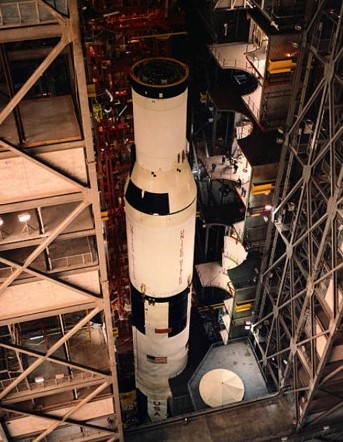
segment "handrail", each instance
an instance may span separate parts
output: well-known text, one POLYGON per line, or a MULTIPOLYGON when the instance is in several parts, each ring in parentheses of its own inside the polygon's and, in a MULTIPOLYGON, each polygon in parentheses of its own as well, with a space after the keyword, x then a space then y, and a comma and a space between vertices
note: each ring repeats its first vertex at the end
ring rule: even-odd
POLYGON ((242 97, 245 102, 257 119, 258 121, 260 117, 260 109, 256 106, 251 97, 251 96, 246 97, 242 97))
MULTIPOLYGON (((93 264, 97 262, 97 258, 92 255, 94 254, 90 251, 91 252, 82 253, 63 257, 59 258, 51 259, 51 263, 53 264, 53 270, 59 270, 62 268, 68 268, 73 266, 86 265, 93 264), (58 262, 59 263, 66 264, 58 266, 58 262)), ((8 277, 14 272, 14 268, 9 266, 10 267, 6 267, 0 268, 0 282, 8 277)))
POLYGON ((66 264, 61 266, 59 266, 64 268, 82 264, 83 265, 91 263, 95 262, 94 261, 92 252, 87 252, 85 253, 77 254, 63 257, 54 259, 51 259, 51 261, 52 265, 55 270, 58 268, 58 263, 61 262, 66 264), (77 263, 74 263, 76 259, 77 263))
POLYGON ((215 56, 219 63, 225 68, 230 68, 244 70, 250 72, 248 73, 252 73, 255 71, 247 60, 245 63, 236 58, 230 59, 225 58, 221 53, 219 49, 213 45, 209 47, 211 48, 210 49, 215 56))
MULTIPOLYGON (((71 384, 74 382, 81 381, 87 379, 97 379, 98 375, 92 373, 86 372, 80 372, 82 373, 69 374, 65 374, 61 373, 61 375, 56 374, 55 378, 45 379, 38 383, 36 382, 31 382, 27 385, 23 383, 18 384, 13 390, 17 393, 28 391, 35 391, 45 389, 48 387, 58 387, 62 384, 71 384)), ((9 385, 16 379, 14 377, 10 379, 4 379, 0 381, 0 391, 4 390, 9 385)))
MULTIPOLYGON (((4 3, 0 4, 0 26, 16 26, 24 24, 33 23, 39 24, 52 22, 57 20, 50 14, 48 10, 41 6, 34 0, 24 0, 16 2, 4 3)), ((68 11, 68 0, 47 0, 47 4, 55 8, 59 12, 66 15, 68 11)))

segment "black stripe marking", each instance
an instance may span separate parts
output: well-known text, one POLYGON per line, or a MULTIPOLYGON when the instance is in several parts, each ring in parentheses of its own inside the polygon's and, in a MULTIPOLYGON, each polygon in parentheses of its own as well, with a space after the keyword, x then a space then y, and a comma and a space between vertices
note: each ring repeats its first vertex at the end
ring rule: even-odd
POLYGON ((188 76, 189 74, 188 67, 182 63, 174 59, 160 57, 141 60, 134 65, 131 70, 131 84, 133 89, 139 94, 145 97, 161 99, 170 98, 180 95, 181 93, 185 91, 188 85, 188 76))
POLYGON ((146 300, 149 304, 162 303, 169 303, 168 324, 168 337, 175 336, 185 329, 187 324, 188 298, 190 289, 188 288, 177 294, 169 297, 157 298, 144 295, 131 284, 130 283, 131 291, 132 315, 132 325, 136 327, 142 334, 145 334, 145 320, 144 303, 146 300))
POLYGON ((135 209, 141 212, 152 215, 168 215, 170 212, 169 202, 169 198, 168 193, 155 193, 144 191, 138 187, 130 180, 126 192, 125 197, 128 203, 135 209))
POLYGON ((174 336, 178 334, 186 328, 187 322, 187 315, 188 297, 189 289, 186 290, 177 295, 170 301, 169 306, 169 310, 168 325, 171 330, 168 334, 168 338, 174 336))
POLYGON ((145 420, 148 412, 148 400, 147 396, 142 393, 137 387, 136 391, 137 395, 137 402, 138 416, 143 420, 145 420))
POLYGON ((131 298, 132 320, 132 326, 134 326, 143 334, 145 334, 145 320, 144 303, 144 299, 139 291, 134 288, 132 284, 130 284, 131 298))

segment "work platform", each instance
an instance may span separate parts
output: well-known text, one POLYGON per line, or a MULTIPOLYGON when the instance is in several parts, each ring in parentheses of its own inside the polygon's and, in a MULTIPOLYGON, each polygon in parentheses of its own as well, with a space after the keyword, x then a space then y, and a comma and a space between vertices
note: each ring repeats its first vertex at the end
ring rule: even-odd
MULTIPOLYGON (((81 139, 80 129, 76 114, 72 97, 68 95, 63 96, 47 97, 24 100, 20 102, 19 107, 25 135, 24 147, 31 147, 45 145, 49 145, 55 143, 75 141, 81 139)), ((0 137, 2 137, 11 144, 18 144, 19 141, 13 113, 1 124, 0 133, 0 137)), ((2 104, 0 111, 5 107, 2 104)))
POLYGON ((269 394, 263 377, 261 373, 251 345, 249 339, 238 339, 230 342, 226 346, 214 344, 209 350, 196 371, 188 383, 189 392, 195 409, 200 410, 208 408, 201 397, 199 390, 199 385, 203 376, 211 370, 221 368, 231 370, 241 378, 243 382, 245 391, 242 401, 247 401, 260 398, 269 394))
POLYGON ((252 434, 254 442, 272 440, 279 440, 294 431, 293 417, 294 409, 291 395, 283 396, 278 395, 269 397, 259 401, 244 402, 239 405, 229 406, 214 410, 208 410, 187 415, 187 421, 185 417, 169 419, 167 423, 153 424, 132 428, 125 433, 125 442, 191 442, 195 441, 208 442, 245 442, 252 441, 252 434))

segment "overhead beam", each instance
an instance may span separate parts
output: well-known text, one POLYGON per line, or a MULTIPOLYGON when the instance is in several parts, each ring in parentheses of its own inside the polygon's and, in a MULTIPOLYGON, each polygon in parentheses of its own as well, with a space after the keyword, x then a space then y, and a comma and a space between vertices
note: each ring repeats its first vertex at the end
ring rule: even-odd
MULTIPOLYGON (((6 250, 10 250, 19 249, 25 247, 30 247, 39 245, 49 234, 46 234, 34 239, 24 240, 26 239, 21 239, 17 241, 10 242, 0 245, 0 252, 6 250)), ((66 241, 72 239, 89 237, 95 235, 95 228, 86 230, 61 234, 56 238, 55 242, 66 241)))
POLYGON ((8 405, 32 400, 57 394, 66 393, 76 389, 77 390, 93 387, 101 384, 104 382, 104 378, 88 378, 86 377, 82 379, 72 379, 68 382, 64 382, 56 383, 53 385, 47 385, 47 383, 41 388, 36 388, 33 390, 28 390, 12 393, 5 398, 1 401, 1 405, 8 405))
POLYGON ((47 197, 34 199, 12 203, 0 204, 0 210, 2 214, 19 212, 20 211, 35 209, 38 207, 47 207, 66 204, 83 201, 84 197, 81 191, 72 193, 56 196, 47 197))
POLYGON ((6 149, 8 149, 17 154, 17 156, 21 157, 30 162, 35 164, 35 165, 40 167, 67 182, 71 184, 85 193, 89 192, 88 191, 88 186, 82 183, 76 179, 71 177, 64 173, 63 173, 56 168, 50 165, 46 164, 43 160, 35 158, 35 157, 27 153, 27 151, 18 147, 8 142, 3 139, 0 139, 0 146, 6 149))
MULTIPOLYGON (((35 146, 25 145, 25 151, 30 152, 31 156, 36 156, 41 154, 48 153, 54 151, 62 151, 76 149, 80 148, 84 148, 84 140, 80 139, 81 140, 66 141, 61 143, 57 143, 47 144, 35 146)), ((16 153, 8 149, 0 151, 0 160, 4 159, 15 158, 19 155, 16 153)))
POLYGON ((0 289, 0 296, 9 285, 30 265, 43 251, 48 245, 52 243, 57 236, 87 207, 90 203, 82 202, 58 225, 48 238, 45 239, 25 260, 22 266, 16 270, 1 284, 0 289))
POLYGON ((83 399, 74 407, 65 414, 60 420, 56 421, 37 437, 33 439, 33 442, 39 442, 45 439, 46 436, 56 429, 60 425, 65 423, 67 419, 71 416, 84 405, 90 401, 94 398, 106 388, 111 385, 111 381, 106 381, 95 389, 94 391, 89 394, 83 399))
POLYGON ((48 310, 43 310, 35 313, 31 313, 27 314, 8 317, 0 320, 0 326, 8 326, 15 323, 19 323, 38 320, 45 318, 49 318, 57 315, 74 313, 82 311, 86 311, 94 308, 99 306, 99 300, 97 303, 91 302, 81 304, 79 303, 70 306, 54 307, 50 306, 48 310))
POLYGON ((24 97, 34 84, 38 81, 41 76, 48 68, 57 57, 62 51, 69 42, 70 40, 63 34, 60 41, 57 44, 24 84, 0 113, 0 126, 24 97))
MULTIPOLYGON (((29 274, 38 278, 39 279, 47 281, 53 284, 74 292, 85 297, 86 298, 91 300, 95 302, 102 299, 101 294, 97 294, 78 287, 65 281, 53 277, 45 273, 41 272, 29 267, 25 267, 25 272, 29 274)), ((17 269, 21 269, 22 267, 21 265, 11 260, 5 259, 0 256, 0 262, 1 262, 9 266, 17 269)))
MULTIPOLYGON (((50 414, 33 412, 33 411, 18 409, 15 407, 7 405, 3 405, 2 409, 11 413, 15 413, 21 415, 36 417, 45 419, 51 421, 61 422, 61 418, 54 416, 50 414)), ((69 419, 65 419, 62 423, 74 426, 83 427, 92 430, 96 430, 103 431, 109 437, 116 437, 115 441, 119 437, 118 433, 110 429, 91 424, 87 422, 79 422, 75 420, 69 419)))
POLYGON ((11 382, 11 384, 5 388, 0 392, 0 401, 22 381, 31 373, 44 362, 46 361, 49 356, 50 356, 65 343, 74 335, 85 325, 98 313, 102 310, 98 308, 95 308, 82 319, 70 330, 61 338, 47 350, 46 354, 36 359, 30 366, 11 382))
MULTIPOLYGON (((89 373, 95 376, 100 376, 104 381, 109 379, 103 379, 109 376, 109 374, 101 370, 91 368, 81 364, 71 361, 67 361, 63 359, 53 356, 48 356, 46 359, 47 361, 71 368, 89 373)), ((15 351, 24 354, 38 358, 45 357, 44 353, 25 348, 14 344, 10 344, 0 343, 0 347, 15 351)))
POLYGON ((42 25, 32 26, 28 26, 20 28, 16 27, 10 28, 1 28, 1 43, 19 42, 25 40, 32 40, 54 38, 62 36, 63 29, 59 24, 55 23, 46 23, 42 25))

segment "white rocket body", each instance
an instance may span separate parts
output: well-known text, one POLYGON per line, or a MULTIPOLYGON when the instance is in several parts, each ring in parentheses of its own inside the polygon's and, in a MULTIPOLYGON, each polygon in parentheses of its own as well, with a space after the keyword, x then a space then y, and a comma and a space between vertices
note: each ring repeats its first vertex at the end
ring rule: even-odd
POLYGON ((136 152, 136 159, 126 185, 125 202, 130 280, 131 284, 132 316, 135 362, 136 387, 145 399, 147 413, 153 421, 165 419, 167 415, 167 401, 171 394, 168 380, 181 372, 187 364, 190 314, 190 286, 192 281, 196 204, 196 188, 186 155, 186 125, 188 68, 174 59, 157 58, 144 60, 135 64, 131 72, 136 152))

